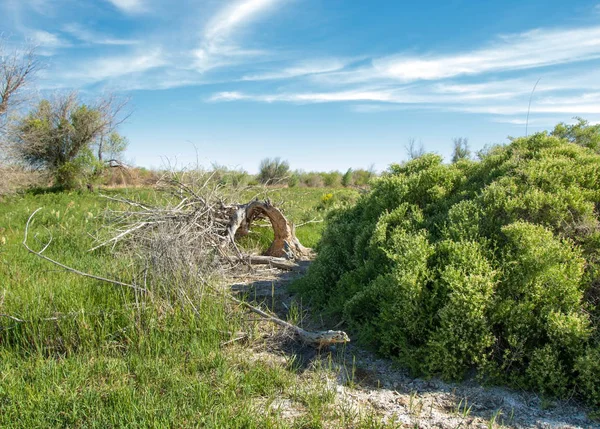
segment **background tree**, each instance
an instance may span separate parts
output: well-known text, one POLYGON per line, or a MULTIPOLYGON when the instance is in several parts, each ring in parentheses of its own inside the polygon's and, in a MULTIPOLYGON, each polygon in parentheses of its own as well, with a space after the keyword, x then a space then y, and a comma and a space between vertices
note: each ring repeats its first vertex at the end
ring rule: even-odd
POLYGON ((26 101, 25 93, 27 88, 31 83, 36 73, 40 68, 40 63, 36 55, 36 50, 34 45, 29 45, 22 48, 9 49, 6 37, 0 36, 0 150, 4 151, 8 148, 4 145, 6 131, 8 127, 8 121, 11 113, 17 110, 18 106, 26 101))
POLYGON ((11 133, 11 139, 15 150, 21 159, 33 167, 48 170, 54 177, 55 185, 66 188, 73 188, 92 181, 106 165, 121 164, 116 157, 105 159, 104 154, 109 153, 114 155, 122 152, 126 146, 126 140, 115 132, 115 128, 123 120, 119 118, 126 102, 117 102, 113 96, 104 97, 91 104, 83 104, 75 92, 59 96, 51 100, 42 100, 36 108, 18 122, 11 133))
POLYGON ((122 164, 121 157, 129 143, 127 138, 119 134, 117 131, 113 130, 107 135, 101 134, 97 140, 95 145, 98 160, 102 163, 108 164, 110 166, 122 164))
POLYGON ((266 184, 272 184, 283 181, 289 174, 290 167, 288 162, 278 157, 274 158, 266 158, 261 161, 259 166, 259 170, 258 179, 261 183, 266 184))
POLYGON ((425 149, 421 140, 417 145, 416 140, 417 139, 410 137, 407 144, 405 147, 410 160, 417 159, 425 154, 425 149))
POLYGON ((567 140, 572 143, 578 144, 582 146, 587 147, 597 152, 600 152, 600 124, 590 125, 588 121, 576 116, 578 123, 571 125, 562 122, 555 126, 554 130, 552 131, 551 135, 567 140))
POLYGON ((470 159, 471 153, 468 142, 468 139, 463 137, 453 138, 453 148, 452 163, 456 163, 460 160, 466 159, 470 159))
POLYGON ((353 176, 353 172, 352 168, 349 168, 343 176, 342 179, 342 186, 347 187, 348 187, 353 184, 352 183, 353 176))

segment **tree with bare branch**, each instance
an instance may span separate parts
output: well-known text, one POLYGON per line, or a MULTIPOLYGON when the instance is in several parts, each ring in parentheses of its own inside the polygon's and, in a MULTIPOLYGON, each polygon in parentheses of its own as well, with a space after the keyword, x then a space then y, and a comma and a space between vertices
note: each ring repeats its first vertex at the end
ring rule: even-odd
POLYGON ((425 154, 425 149, 421 140, 417 145, 416 138, 410 137, 407 144, 405 147, 407 153, 410 160, 413 160, 419 158, 425 154))
POLYGON ((91 186, 92 180, 106 166, 123 165, 117 157, 105 158, 103 154, 121 152, 126 148, 126 140, 116 132, 116 128, 124 119, 126 101, 121 101, 111 95, 100 98, 87 104, 82 102, 76 92, 72 92, 41 101, 38 106, 16 124, 11 131, 11 141, 17 155, 32 167, 46 169, 53 175, 56 185, 66 188, 72 188, 87 184, 91 186))
POLYGON ((36 49, 34 45, 29 45, 23 48, 17 49, 11 51, 7 46, 7 40, 0 34, 0 120, 5 120, 10 110, 14 108, 23 101, 23 92, 32 81, 36 73, 40 68, 40 63, 36 54, 36 49))
POLYGON ((8 147, 6 144, 6 134, 10 117, 28 99, 25 95, 41 66, 41 64, 36 54, 36 47, 32 45, 10 49, 8 45, 8 39, 0 33, 0 155, 6 158, 8 147))

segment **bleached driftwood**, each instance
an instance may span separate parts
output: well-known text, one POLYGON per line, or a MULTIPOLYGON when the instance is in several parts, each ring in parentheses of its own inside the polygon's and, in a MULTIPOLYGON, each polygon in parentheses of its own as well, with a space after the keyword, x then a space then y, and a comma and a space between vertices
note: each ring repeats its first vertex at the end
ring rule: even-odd
MULTIPOLYGON (((102 196, 126 207, 120 210, 109 209, 105 214, 107 221, 105 229, 109 235, 98 239, 98 243, 90 251, 106 246, 113 246, 120 242, 129 241, 138 243, 155 239, 157 230, 162 228, 174 239, 187 245, 196 247, 195 258, 206 259, 216 252, 220 255, 222 266, 253 263, 264 264, 265 260, 244 254, 236 244, 236 239, 248 235, 252 223, 260 219, 268 219, 274 232, 274 240, 263 256, 293 260, 308 259, 312 253, 311 249, 304 247, 295 235, 295 228, 279 208, 275 206, 267 199, 263 201, 256 199, 244 204, 225 203, 225 197, 219 194, 219 189, 211 189, 208 180, 192 185, 183 182, 174 176, 162 182, 168 194, 175 198, 167 199, 166 204, 157 206, 112 196, 102 196)), ((279 266, 283 269, 290 269, 294 266, 275 259, 270 260, 272 266, 279 266)))

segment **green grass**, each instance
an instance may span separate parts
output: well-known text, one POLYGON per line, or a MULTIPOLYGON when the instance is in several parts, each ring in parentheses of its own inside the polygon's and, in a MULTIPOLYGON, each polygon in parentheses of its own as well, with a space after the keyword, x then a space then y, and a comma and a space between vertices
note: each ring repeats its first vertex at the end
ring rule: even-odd
MULTIPOLYGON (((68 273, 28 253, 21 244, 26 220, 35 209, 43 207, 31 225, 29 244, 40 250, 52 235, 53 240, 45 254, 75 268, 95 274, 128 282, 137 281, 135 265, 131 259, 116 257, 106 249, 91 253, 87 251, 94 241, 89 234, 101 227, 101 214, 109 203, 95 194, 72 192, 68 193, 30 193, 5 199, 0 204, 0 312, 23 320, 23 322, 0 316, 0 427, 212 427, 217 428, 342 427, 351 424, 355 427, 381 427, 374 416, 367 416, 363 419, 345 416, 334 404, 334 392, 324 385, 317 375, 298 375, 293 367, 251 359, 252 353, 238 344, 223 346, 242 326, 244 316, 239 309, 223 303, 219 298, 206 296, 194 311, 189 307, 156 300, 148 301, 128 290, 68 273), (284 419, 281 411, 267 407, 278 398, 289 398, 301 412, 293 419, 284 419)), ((271 194, 272 201, 286 200, 285 211, 295 223, 324 213, 315 211, 325 190, 277 190, 271 194)), ((316 244, 323 224, 311 224, 298 229, 298 235, 309 246, 316 244)), ((147 200, 154 197, 150 190, 122 190, 118 193, 147 200)))

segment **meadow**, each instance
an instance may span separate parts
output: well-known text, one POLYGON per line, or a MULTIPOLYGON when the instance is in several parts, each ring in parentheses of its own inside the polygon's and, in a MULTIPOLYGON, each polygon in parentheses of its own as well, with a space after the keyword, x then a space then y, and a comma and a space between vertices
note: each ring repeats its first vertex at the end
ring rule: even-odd
MULTIPOLYGON (((93 234, 103 225, 102 213, 113 203, 97 194, 85 192, 46 192, 39 190, 4 198, 0 204, 0 355, 0 427, 242 427, 246 428, 321 427, 333 421, 335 426, 378 427, 379 423, 371 418, 346 414, 334 404, 335 393, 315 376, 300 376, 293 363, 282 365, 251 359, 252 354, 243 345, 225 345, 244 322, 245 312, 208 293, 192 306, 179 305, 162 298, 146 299, 132 291, 66 272, 29 253, 22 245, 25 224, 33 211, 42 207, 31 224, 28 244, 38 251, 53 239, 44 254, 83 271, 127 282, 140 282, 139 273, 132 258, 116 257, 108 248, 88 253, 94 242, 93 234), (270 404, 287 397, 300 405, 302 412, 293 419, 282 418, 282 411, 270 404)), ((338 199, 339 190, 315 189, 280 189, 269 194, 272 201, 285 200, 285 212, 297 224, 323 217, 326 211, 320 207, 338 199)), ((103 193, 150 201, 157 196, 152 189, 104 189, 103 193)), ((324 225, 314 221, 298 228, 298 236, 308 245, 315 245, 324 225)), ((257 247, 268 241, 268 234, 260 231, 245 244, 257 247)), ((342 200, 355 198, 356 191, 340 191, 347 194, 342 200)))

